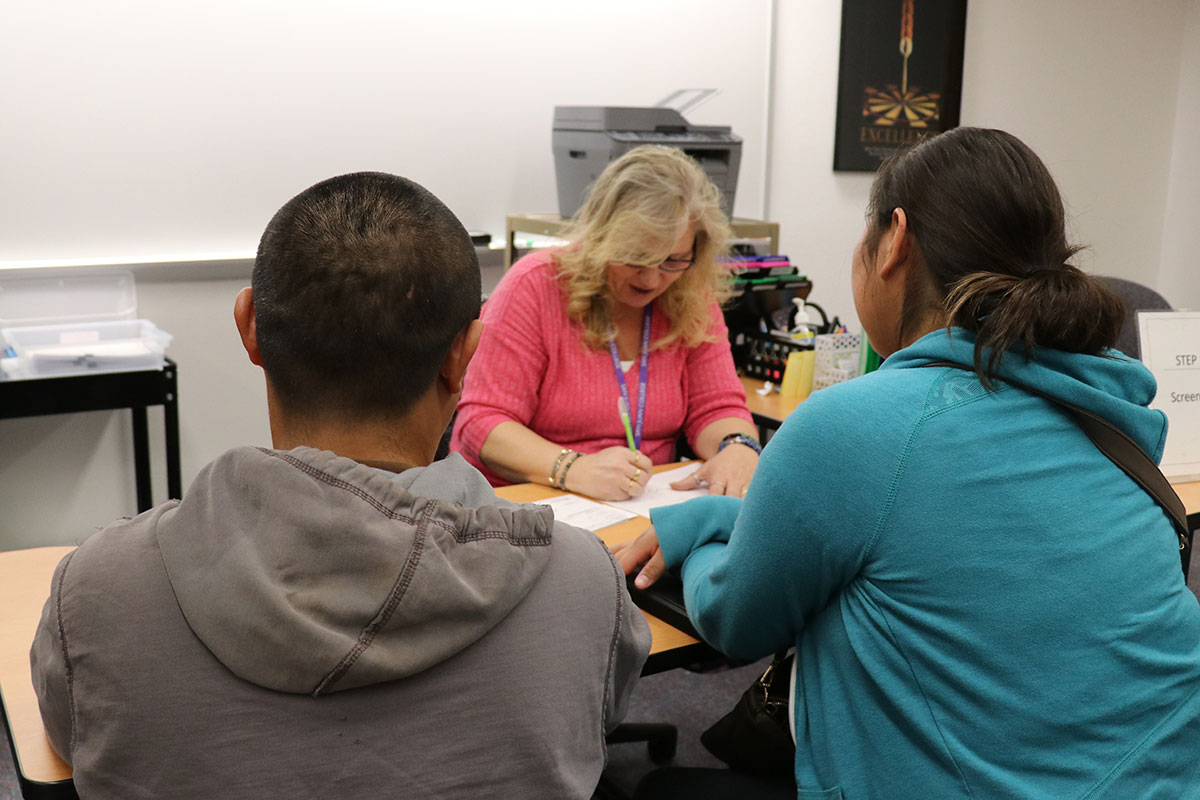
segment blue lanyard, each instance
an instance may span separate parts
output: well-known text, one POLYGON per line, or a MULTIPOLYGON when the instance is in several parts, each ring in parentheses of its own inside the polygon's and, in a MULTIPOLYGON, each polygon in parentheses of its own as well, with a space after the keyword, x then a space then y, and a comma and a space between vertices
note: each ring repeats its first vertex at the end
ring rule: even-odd
MULTIPOLYGON (((652 304, 646 306, 643 319, 637 407, 634 430, 634 438, 635 450, 641 448, 648 381, 648 364, 652 310, 652 304)), ((609 347, 614 369, 621 394, 627 406, 630 406, 630 396, 624 374, 621 367, 614 334, 609 340, 609 347)))

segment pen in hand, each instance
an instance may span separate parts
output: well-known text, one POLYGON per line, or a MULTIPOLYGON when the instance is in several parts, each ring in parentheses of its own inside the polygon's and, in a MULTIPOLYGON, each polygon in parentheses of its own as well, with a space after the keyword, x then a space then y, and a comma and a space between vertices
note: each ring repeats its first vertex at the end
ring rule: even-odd
POLYGON ((624 397, 617 397, 618 410, 625 432, 629 449, 634 451, 638 450, 636 449, 633 432, 631 427, 629 406, 624 397))

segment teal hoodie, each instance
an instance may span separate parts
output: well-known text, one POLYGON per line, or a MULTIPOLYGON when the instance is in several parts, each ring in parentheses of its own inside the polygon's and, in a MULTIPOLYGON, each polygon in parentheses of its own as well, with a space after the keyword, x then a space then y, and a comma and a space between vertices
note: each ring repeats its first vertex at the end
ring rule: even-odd
MULTIPOLYGON (((667 565, 682 570, 687 608, 705 639, 731 656, 759 657, 786 646, 796 646, 796 775, 801 798, 1081 798, 1117 800, 1200 797, 1200 604, 1183 583, 1174 529, 1154 501, 1102 455, 1062 408, 998 380, 989 392, 973 373, 948 367, 916 368, 933 361, 972 364, 973 337, 960 329, 934 332, 888 358, 877 372, 815 393, 793 413, 766 447, 745 500, 713 496, 652 513, 667 565)), ((1163 414, 1146 407, 1155 393, 1154 379, 1142 365, 1113 352, 1097 357, 1038 349, 1033 360, 1009 353, 998 373, 1095 412, 1126 432, 1157 462, 1167 427, 1163 414)))

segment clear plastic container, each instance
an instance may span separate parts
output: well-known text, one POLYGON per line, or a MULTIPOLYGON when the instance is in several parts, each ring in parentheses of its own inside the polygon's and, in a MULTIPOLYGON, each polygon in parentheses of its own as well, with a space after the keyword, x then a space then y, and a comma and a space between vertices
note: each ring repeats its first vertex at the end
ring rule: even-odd
POLYGON ((0 280, 0 378, 35 378, 68 375, 162 369, 165 365, 164 352, 173 337, 147 320, 137 318, 136 290, 132 273, 115 269, 91 273, 75 272, 0 280))
POLYGON ((10 328, 4 330, 4 335, 15 354, 21 377, 42 377, 81 373, 119 372, 160 369, 164 366, 164 352, 173 337, 147 320, 129 320, 10 328))
POLYGON ((0 279, 0 328, 39 326, 85 322, 128 320, 137 318, 137 299, 133 274, 122 270, 111 270, 104 272, 8 278, 0 279))

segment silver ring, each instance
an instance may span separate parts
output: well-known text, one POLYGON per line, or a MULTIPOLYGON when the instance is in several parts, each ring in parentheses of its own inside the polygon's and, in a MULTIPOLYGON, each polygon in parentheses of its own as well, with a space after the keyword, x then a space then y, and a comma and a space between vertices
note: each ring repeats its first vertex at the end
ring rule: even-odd
POLYGON ((714 481, 709 483, 711 484, 709 485, 716 486, 720 486, 725 487, 727 483, 718 481, 714 481))

